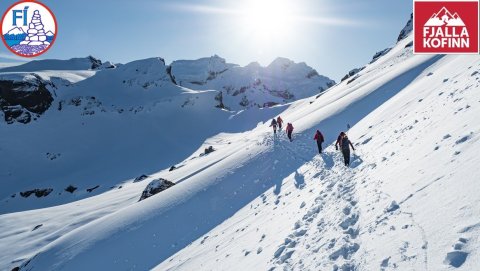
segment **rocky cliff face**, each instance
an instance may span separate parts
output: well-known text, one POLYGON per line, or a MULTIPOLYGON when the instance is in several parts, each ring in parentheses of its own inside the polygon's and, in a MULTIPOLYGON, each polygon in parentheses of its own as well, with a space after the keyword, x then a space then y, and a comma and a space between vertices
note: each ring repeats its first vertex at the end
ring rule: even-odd
POLYGON ((53 99, 52 95, 48 89, 46 83, 39 79, 33 82, 17 82, 13 80, 0 80, 0 109, 3 113, 5 122, 9 124, 16 122, 25 124, 28 123, 33 119, 40 117, 45 111, 49 109, 54 99, 53 99))

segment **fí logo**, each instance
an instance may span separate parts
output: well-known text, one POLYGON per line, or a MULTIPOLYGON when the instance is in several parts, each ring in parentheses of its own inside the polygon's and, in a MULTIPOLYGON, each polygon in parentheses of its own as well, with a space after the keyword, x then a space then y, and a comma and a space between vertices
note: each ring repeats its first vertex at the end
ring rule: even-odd
POLYGON ((414 37, 414 53, 422 53, 445 54, 453 53, 468 54, 479 54, 479 0, 451 1, 446 1, 414 0, 414 8, 413 25, 414 37))
POLYGON ((37 1, 31 0, 26 0, 15 3, 7 9, 3 15, 0 30, 3 42, 8 49, 13 53, 19 56, 26 57, 34 57, 42 54, 51 48, 56 38, 57 28, 56 18, 50 9, 45 5, 37 1))

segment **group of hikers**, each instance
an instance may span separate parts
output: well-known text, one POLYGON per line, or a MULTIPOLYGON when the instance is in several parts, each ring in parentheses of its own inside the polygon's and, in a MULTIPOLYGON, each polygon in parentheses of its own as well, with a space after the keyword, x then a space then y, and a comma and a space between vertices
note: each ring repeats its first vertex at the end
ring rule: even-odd
MULTIPOLYGON (((277 118, 278 119, 272 119, 270 126, 271 127, 273 127, 274 135, 276 135, 277 129, 277 125, 280 132, 282 129, 283 120, 282 119, 279 115, 277 118)), ((292 124, 291 123, 287 123, 286 130, 287 135, 290 141, 292 141, 292 135, 293 129, 294 129, 292 124)))
MULTIPOLYGON (((337 138, 335 145, 336 150, 339 150, 339 146, 344 158, 344 162, 345 166, 350 166, 350 146, 353 151, 356 151, 352 143, 349 139, 346 133, 342 131, 337 138)), ((272 119, 270 126, 273 128, 274 136, 276 136, 277 130, 277 126, 279 131, 281 131, 283 122, 282 118, 279 115, 277 118, 272 119)), ((319 154, 323 153, 322 152, 322 144, 325 140, 323 135, 318 129, 315 134, 313 139, 316 141, 318 149, 319 154)), ((286 133, 291 143, 292 141, 292 137, 293 127, 292 123, 288 123, 286 127, 286 133)))

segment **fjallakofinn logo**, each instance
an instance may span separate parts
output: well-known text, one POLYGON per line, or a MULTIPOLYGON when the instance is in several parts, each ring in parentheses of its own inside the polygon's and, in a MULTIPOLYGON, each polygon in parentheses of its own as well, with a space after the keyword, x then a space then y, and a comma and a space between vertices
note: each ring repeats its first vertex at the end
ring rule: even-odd
POLYGON ((453 53, 468 54, 479 54, 479 0, 451 1, 418 1, 414 0, 414 53, 422 53, 445 54, 453 53))
POLYGON ((3 14, 0 31, 2 34, 2 39, 6 47, 15 54, 24 57, 34 57, 42 54, 49 50, 55 41, 57 29, 57 25, 55 16, 49 8, 40 2, 31 0, 16 2, 3 14))

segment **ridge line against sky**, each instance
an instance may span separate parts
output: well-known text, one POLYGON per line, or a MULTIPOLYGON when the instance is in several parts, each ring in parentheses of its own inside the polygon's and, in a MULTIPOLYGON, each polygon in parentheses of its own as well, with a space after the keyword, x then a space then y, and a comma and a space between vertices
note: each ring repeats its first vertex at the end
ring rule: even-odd
MULTIPOLYGON (((341 0, 247 0, 243 1, 223 0, 186 0, 181 2, 170 0, 157 1, 151 0, 141 0, 134 2, 126 0, 108 0, 100 1, 86 0, 81 2, 45 0, 43 2, 55 13, 58 23, 58 36, 53 48, 39 58, 24 60, 47 59, 66 59, 91 55, 104 61, 108 60, 117 63, 123 63, 156 56, 164 58, 167 63, 183 59, 195 59, 217 55, 225 58, 227 62, 244 66, 252 62, 258 62, 265 67, 277 57, 284 57, 297 62, 303 62, 317 70, 321 74, 338 81, 351 69, 364 65, 370 61, 375 52, 394 45, 398 34, 410 17, 412 10, 412 1, 397 1, 367 0, 360 2, 341 0)), ((2 45, 0 51, 0 61, 10 60, 9 55, 13 55, 2 45)), ((0 2, 0 9, 3 13, 14 1, 9 0, 0 2)))

